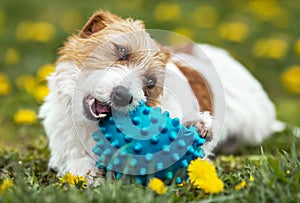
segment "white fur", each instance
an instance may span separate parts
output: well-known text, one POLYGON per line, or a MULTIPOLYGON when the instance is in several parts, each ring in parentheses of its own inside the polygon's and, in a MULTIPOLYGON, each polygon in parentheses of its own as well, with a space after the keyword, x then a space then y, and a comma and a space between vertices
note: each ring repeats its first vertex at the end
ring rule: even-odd
MULTIPOLYGON (((207 45, 199 45, 200 49, 205 53, 213 64, 221 80, 224 89, 225 97, 225 120, 224 125, 225 129, 224 134, 231 136, 236 136, 242 143, 253 144, 259 144, 265 138, 273 132, 282 130, 284 125, 276 120, 276 114, 274 105, 266 94, 261 85, 247 70, 244 66, 234 59, 225 51, 221 49, 207 45)), ((195 52, 199 55, 201 53, 195 52)), ((210 83, 214 81, 207 81, 210 83)))
POLYGON ((195 112, 199 112, 199 106, 196 98, 188 82, 188 81, 175 64, 169 61, 166 66, 166 70, 163 93, 160 99, 161 109, 165 110, 170 112, 171 117, 177 117, 184 122, 190 120, 195 112))
MULTIPOLYGON (((194 47, 192 59, 204 66, 212 63, 224 89, 212 88, 215 100, 218 95, 224 95, 224 101, 214 102, 215 109, 225 109, 224 120, 218 118, 213 124, 211 114, 200 112, 197 101, 187 80, 174 64, 171 58, 167 66, 163 95, 160 99, 162 108, 169 111, 172 116, 179 117, 182 122, 196 119, 204 123, 209 130, 218 124, 220 131, 213 136, 213 141, 205 143, 205 150, 207 154, 211 153, 218 143, 226 140, 231 136, 235 136, 242 143, 258 144, 273 131, 282 129, 283 125, 276 120, 274 106, 256 79, 239 63, 223 50, 207 45, 199 45, 199 47, 194 47)), ((144 98, 141 88, 142 84, 138 72, 131 71, 131 69, 124 67, 117 69, 102 70, 86 73, 71 63, 58 63, 55 73, 48 78, 50 92, 40 110, 39 116, 43 118, 43 122, 48 139, 51 152, 49 167, 53 168, 58 171, 58 175, 62 175, 68 171, 75 174, 85 175, 92 170, 96 170, 95 159, 91 150, 95 144, 91 135, 97 128, 97 122, 86 119, 83 115, 82 108, 82 98, 88 93, 102 100, 108 99, 113 88, 121 83, 130 89, 136 98, 135 103, 144 98), (130 73, 133 80, 123 83, 130 73), (103 77, 100 81, 98 77, 103 77)), ((213 86, 216 81, 208 80, 209 85, 213 86)), ((204 76, 210 77, 208 73, 202 72, 204 76)))
MULTIPOLYGON (((230 56, 225 50, 208 45, 200 44, 193 47, 192 51, 194 56, 186 56, 184 55, 174 56, 174 61, 181 60, 191 64, 193 68, 197 69, 206 79, 210 87, 216 87, 211 89, 213 94, 215 114, 216 117, 213 126, 214 135, 212 141, 206 142, 204 148, 207 155, 211 153, 218 144, 226 141, 230 138, 235 138, 238 147, 243 144, 250 144, 254 145, 259 144, 268 136, 273 132, 283 130, 284 126, 282 123, 276 120, 276 112, 273 104, 257 80, 248 72, 246 68, 230 56), (223 88, 215 84, 219 81, 223 88), (218 126, 218 131, 214 130, 218 126)), ((183 121, 199 119, 204 121, 209 129, 212 123, 206 118, 203 119, 199 111, 197 100, 190 94, 191 90, 186 79, 182 78, 182 74, 174 64, 170 63, 167 66, 167 71, 179 75, 175 86, 174 80, 167 80, 165 86, 174 88, 173 92, 180 91, 176 95, 183 103, 175 105, 174 98, 172 102, 168 93, 163 95, 166 98, 162 98, 162 106, 167 106, 170 112, 178 112, 179 107, 185 107, 181 109, 183 121)))

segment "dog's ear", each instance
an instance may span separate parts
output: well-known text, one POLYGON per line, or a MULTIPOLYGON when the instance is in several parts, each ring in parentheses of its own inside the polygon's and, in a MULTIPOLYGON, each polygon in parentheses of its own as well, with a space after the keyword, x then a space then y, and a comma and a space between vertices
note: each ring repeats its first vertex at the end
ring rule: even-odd
POLYGON ((94 33, 95 33, 103 29, 109 25, 109 24, 113 24, 115 22, 120 21, 123 19, 106 11, 99 10, 101 11, 96 12, 88 21, 83 28, 80 33, 79 36, 83 38, 87 38, 94 33))

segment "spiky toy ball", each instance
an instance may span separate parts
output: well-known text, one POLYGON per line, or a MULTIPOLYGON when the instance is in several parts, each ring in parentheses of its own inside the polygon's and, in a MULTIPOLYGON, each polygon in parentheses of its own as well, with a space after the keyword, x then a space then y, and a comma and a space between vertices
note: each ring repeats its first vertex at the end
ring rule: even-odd
POLYGON ((172 182, 181 183, 186 177, 186 169, 191 160, 204 157, 204 153, 201 147, 204 143, 205 139, 201 138, 194 127, 187 128, 180 124, 179 118, 171 118, 168 112, 161 113, 160 107, 155 108, 147 106, 144 101, 133 111, 126 114, 113 110, 111 115, 100 120, 98 130, 92 135, 97 144, 92 151, 98 156, 97 164, 98 168, 113 172, 117 180, 123 178, 126 180, 135 181, 136 183, 146 185, 150 177, 156 177, 168 183, 172 182))

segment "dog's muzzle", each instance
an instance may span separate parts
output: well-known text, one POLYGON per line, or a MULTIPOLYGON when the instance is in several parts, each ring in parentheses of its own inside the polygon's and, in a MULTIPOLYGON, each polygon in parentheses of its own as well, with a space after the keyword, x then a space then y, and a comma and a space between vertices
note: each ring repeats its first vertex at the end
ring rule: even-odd
POLYGON ((111 107, 109 104, 103 103, 98 100, 94 97, 90 95, 87 95, 83 100, 83 107, 85 115, 88 119, 93 120, 97 120, 106 116, 111 113, 111 107))
POLYGON ((105 117, 109 114, 111 113, 111 108, 115 108, 116 109, 125 107, 130 105, 133 101, 133 96, 126 87, 120 86, 118 86, 113 89, 111 96, 110 101, 105 103, 98 100, 94 97, 90 95, 87 95, 83 100, 83 105, 84 113, 87 118, 91 120, 98 120, 101 118, 105 117))

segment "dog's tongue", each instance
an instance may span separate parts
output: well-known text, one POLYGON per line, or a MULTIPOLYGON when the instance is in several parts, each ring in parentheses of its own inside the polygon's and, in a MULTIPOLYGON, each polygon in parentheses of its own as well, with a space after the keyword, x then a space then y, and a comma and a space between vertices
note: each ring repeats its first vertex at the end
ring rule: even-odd
POLYGON ((99 113, 97 114, 110 113, 111 111, 111 109, 109 105, 104 105, 97 101, 95 103, 95 112, 99 113))

